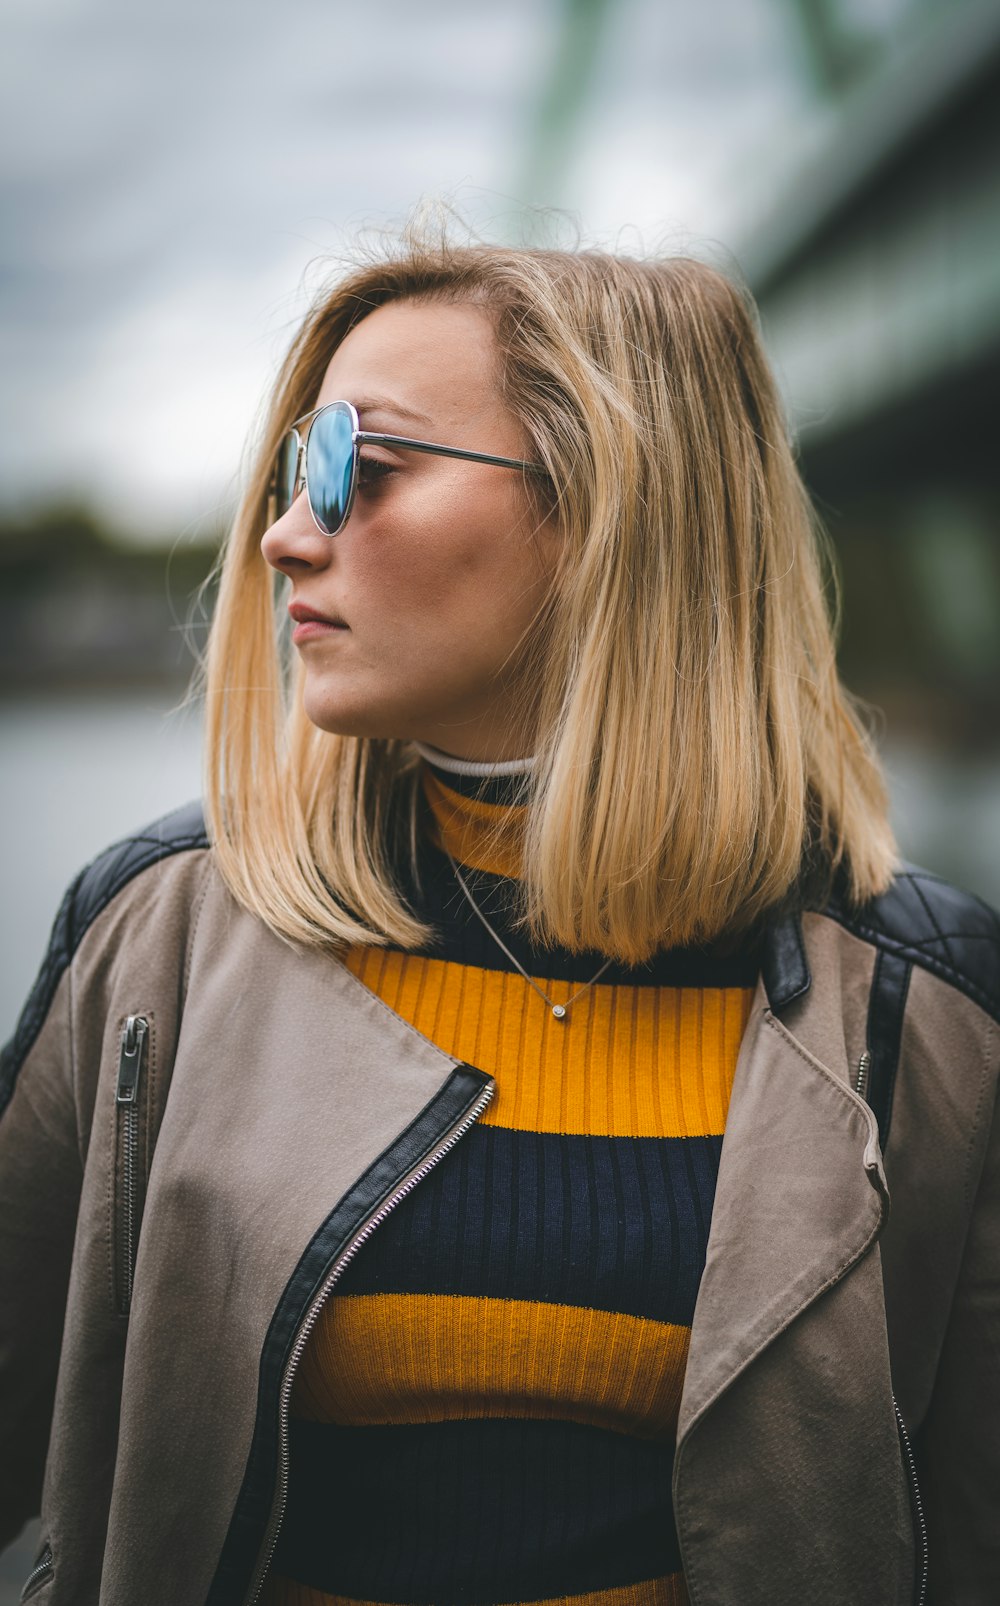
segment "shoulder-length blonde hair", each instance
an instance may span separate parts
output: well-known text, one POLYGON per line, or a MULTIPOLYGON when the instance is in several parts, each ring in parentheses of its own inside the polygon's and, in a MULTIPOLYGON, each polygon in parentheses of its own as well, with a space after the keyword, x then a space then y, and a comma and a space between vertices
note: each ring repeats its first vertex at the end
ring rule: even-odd
POLYGON ((896 861, 884 786, 872 747, 837 677, 833 631, 825 600, 821 533, 796 466, 749 294, 713 268, 685 256, 648 262, 589 251, 520 250, 409 239, 376 263, 359 266, 316 303, 296 337, 278 378, 257 455, 225 550, 207 668, 207 811, 219 869, 236 898, 289 940, 336 949, 351 942, 416 946, 431 937, 394 885, 390 840, 403 822, 414 844, 417 755, 410 742, 325 734, 309 723, 275 609, 273 576, 260 554, 272 460, 287 425, 314 405, 331 354, 352 327, 383 303, 426 298, 483 304, 495 322, 501 392, 551 479, 563 555, 545 608, 544 653, 538 661, 536 756, 523 841, 523 922, 536 940, 643 962, 660 946, 702 942, 745 927, 801 890, 809 875, 839 871, 856 902, 885 889, 896 861))

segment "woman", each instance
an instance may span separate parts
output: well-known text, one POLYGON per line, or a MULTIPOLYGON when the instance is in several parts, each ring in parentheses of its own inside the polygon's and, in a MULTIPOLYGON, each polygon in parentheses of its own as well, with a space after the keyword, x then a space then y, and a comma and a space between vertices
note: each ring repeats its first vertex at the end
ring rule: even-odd
POLYGON ((225 557, 209 661, 207 822, 188 809, 104 855, 69 889, 39 982, 4 1061, 0 1156, 6 1534, 41 1505, 44 1543, 26 1594, 40 1602, 238 1603, 583 1601, 609 1603, 987 1602, 1000 1588, 998 1314, 997 917, 922 871, 898 870, 877 762, 837 681, 813 526, 746 297, 699 262, 416 245, 348 276, 309 315, 278 380, 262 445, 225 557))

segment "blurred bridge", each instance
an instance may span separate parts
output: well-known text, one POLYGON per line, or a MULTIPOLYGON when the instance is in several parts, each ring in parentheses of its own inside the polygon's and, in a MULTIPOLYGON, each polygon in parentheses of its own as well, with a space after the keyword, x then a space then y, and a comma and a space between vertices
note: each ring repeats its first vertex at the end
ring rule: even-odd
MULTIPOLYGON (((1000 901, 1000 455, 996 441, 1000 395, 1000 4, 982 0, 756 0, 760 25, 782 14, 788 71, 799 73, 790 113, 777 111, 770 146, 732 152, 734 174, 745 182, 732 195, 744 218, 727 232, 736 260, 760 306, 764 339, 782 388, 807 483, 836 544, 843 599, 840 661, 847 684, 887 715, 881 738, 893 781, 894 812, 905 852, 1000 901)), ((596 65, 621 16, 613 0, 563 0, 563 46, 538 107, 525 178, 541 199, 558 195, 595 100, 596 65)), ((644 0, 629 0, 633 21, 644 16, 644 0)))
MULTIPOLYGON (((947 7, 895 59, 844 91, 827 131, 825 147, 813 152, 772 211, 761 216, 738 256, 760 305, 767 343, 786 391, 811 487, 839 502, 900 483, 912 490, 953 484, 997 492, 997 402, 1000 397, 1000 7, 991 1, 947 7)), ((812 30, 818 77, 834 78, 835 56, 812 30)), ((814 17, 817 0, 797 0, 814 17)))

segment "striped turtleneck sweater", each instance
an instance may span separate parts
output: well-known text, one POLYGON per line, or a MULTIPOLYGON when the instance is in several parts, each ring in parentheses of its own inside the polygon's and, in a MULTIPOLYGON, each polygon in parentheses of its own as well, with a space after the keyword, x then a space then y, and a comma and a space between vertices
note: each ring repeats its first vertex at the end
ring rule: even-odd
POLYGON ((523 811, 518 775, 470 776, 424 749, 419 873, 402 890, 440 935, 425 951, 354 947, 345 962, 363 984, 444 1051, 496 1078, 495 1097, 468 1133, 392 1211, 350 1263, 323 1309, 296 1374, 291 1406, 288 1503, 264 1598, 272 1606, 338 1606, 349 1602, 468 1606, 570 1600, 581 1606, 677 1606, 687 1600, 672 1511, 671 1480, 677 1417, 694 1306, 703 1267, 731 1083, 758 970, 754 950, 666 949, 640 967, 613 964, 557 1019, 486 929, 456 882, 450 852, 491 926, 552 1003, 566 1003, 600 968, 603 955, 534 948, 510 921, 523 811))

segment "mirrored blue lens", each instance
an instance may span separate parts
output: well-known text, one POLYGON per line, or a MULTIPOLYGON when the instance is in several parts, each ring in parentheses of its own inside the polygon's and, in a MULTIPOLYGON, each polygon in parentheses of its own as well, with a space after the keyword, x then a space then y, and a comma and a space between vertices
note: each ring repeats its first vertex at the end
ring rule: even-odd
POLYGON ((311 508, 321 528, 329 535, 336 534, 344 523, 350 508, 354 456, 352 419, 348 411, 335 404, 318 415, 314 421, 307 442, 306 475, 311 508))
POLYGON ((282 517, 288 510, 294 498, 296 470, 299 450, 299 441, 295 431, 289 431, 284 437, 278 450, 275 467, 273 493, 275 501, 274 519, 282 517))

